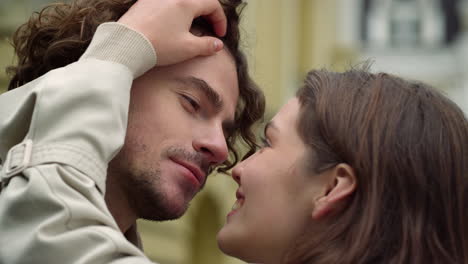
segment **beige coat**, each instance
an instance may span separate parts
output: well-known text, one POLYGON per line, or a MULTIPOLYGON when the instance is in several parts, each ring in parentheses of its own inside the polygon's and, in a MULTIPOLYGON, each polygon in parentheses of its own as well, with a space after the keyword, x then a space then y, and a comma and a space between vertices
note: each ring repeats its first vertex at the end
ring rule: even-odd
POLYGON ((103 263, 151 263, 138 247, 127 240, 121 232, 106 205, 104 199, 107 164, 123 145, 127 123, 130 90, 133 79, 139 76, 156 64, 156 55, 149 41, 138 33, 116 23, 106 23, 99 27, 90 46, 80 60, 65 67, 54 70, 23 86, 0 96, 0 157, 3 162, 0 177, 3 188, 0 194, 0 264, 61 263, 91 264, 103 263))

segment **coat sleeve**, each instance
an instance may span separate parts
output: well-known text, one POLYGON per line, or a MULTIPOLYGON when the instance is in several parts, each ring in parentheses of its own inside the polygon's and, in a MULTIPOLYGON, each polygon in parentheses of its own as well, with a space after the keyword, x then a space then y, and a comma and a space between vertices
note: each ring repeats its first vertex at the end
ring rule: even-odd
POLYGON ((104 199, 107 164, 123 145, 127 124, 130 90, 133 79, 144 73, 156 64, 156 55, 149 41, 140 34, 117 23, 106 23, 99 27, 88 49, 79 61, 62 68, 56 69, 21 87, 0 96, 0 158, 4 161, 0 176, 2 187, 0 194, 0 263, 72 263, 76 264, 99 263, 151 263, 141 250, 126 240, 106 206, 104 199))

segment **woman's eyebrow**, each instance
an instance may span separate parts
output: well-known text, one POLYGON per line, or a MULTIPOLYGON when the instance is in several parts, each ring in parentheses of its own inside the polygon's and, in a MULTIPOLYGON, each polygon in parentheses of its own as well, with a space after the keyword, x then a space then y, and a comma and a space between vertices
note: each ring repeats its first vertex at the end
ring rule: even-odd
POLYGON ((273 129, 278 131, 279 130, 277 126, 275 124, 273 120, 270 121, 265 125, 264 130, 264 135, 266 136, 268 128, 269 129, 273 129))

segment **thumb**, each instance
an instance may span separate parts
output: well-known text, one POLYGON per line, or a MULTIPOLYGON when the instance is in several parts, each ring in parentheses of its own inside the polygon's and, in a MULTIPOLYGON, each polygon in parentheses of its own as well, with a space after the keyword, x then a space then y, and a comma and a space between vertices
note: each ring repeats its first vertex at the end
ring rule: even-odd
POLYGON ((220 39, 213 37, 207 36, 203 36, 201 37, 192 35, 189 40, 189 44, 191 48, 190 51, 193 54, 189 54, 194 57, 196 56, 203 55, 205 56, 212 55, 217 52, 223 49, 224 44, 223 43, 220 39))

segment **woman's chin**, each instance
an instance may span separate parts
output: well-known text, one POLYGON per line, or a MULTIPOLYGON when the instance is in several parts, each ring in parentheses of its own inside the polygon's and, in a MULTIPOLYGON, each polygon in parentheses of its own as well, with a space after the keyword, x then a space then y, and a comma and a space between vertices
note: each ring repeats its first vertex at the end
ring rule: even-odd
POLYGON ((225 226, 218 232, 217 237, 217 243, 220 250, 225 254, 233 257, 240 258, 239 253, 243 252, 240 252, 239 243, 238 239, 236 239, 235 232, 231 232, 234 230, 230 230, 229 226, 225 226))
POLYGON ((241 233, 237 230, 233 230, 228 224, 226 225, 218 232, 217 237, 217 243, 220 250, 225 254, 230 256, 241 260, 248 263, 256 263, 259 261, 256 259, 257 255, 255 252, 251 252, 251 248, 247 242, 246 239, 242 239, 241 233))
POLYGON ((229 247, 229 236, 230 235, 226 234, 226 226, 223 226, 221 230, 217 233, 217 243, 219 248, 223 253, 228 254, 227 252, 229 247))

